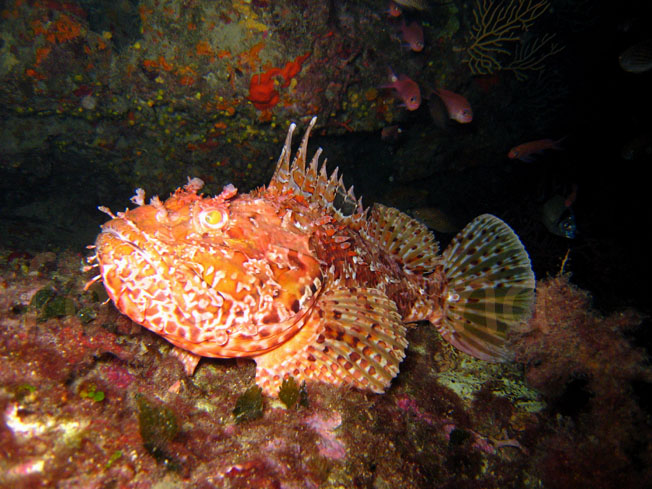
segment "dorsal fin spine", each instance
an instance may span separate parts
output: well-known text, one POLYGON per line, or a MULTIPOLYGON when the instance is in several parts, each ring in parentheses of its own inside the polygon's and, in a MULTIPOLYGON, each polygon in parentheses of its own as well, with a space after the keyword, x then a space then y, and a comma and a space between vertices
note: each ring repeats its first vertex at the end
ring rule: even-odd
POLYGON ((358 223, 365 213, 361 200, 356 199, 352 187, 347 189, 337 168, 328 176, 327 160, 319 161, 322 154, 322 149, 318 148, 307 165, 307 156, 309 137, 316 122, 316 116, 309 123, 298 150, 291 164, 290 159, 293 132, 296 128, 295 124, 291 124, 273 176, 267 188, 273 192, 283 194, 290 192, 300 195, 310 204, 319 206, 342 222, 351 224, 358 223))

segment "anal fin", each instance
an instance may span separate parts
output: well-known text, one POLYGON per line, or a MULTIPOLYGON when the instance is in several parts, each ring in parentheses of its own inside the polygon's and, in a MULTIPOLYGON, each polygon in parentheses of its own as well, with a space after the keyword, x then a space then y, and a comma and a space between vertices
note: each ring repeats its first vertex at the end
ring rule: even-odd
POLYGON ((326 290, 318 300, 301 330, 292 338, 274 350, 254 358, 257 364, 256 382, 268 396, 276 397, 283 379, 292 375, 297 381, 312 381, 323 382, 338 386, 347 385, 379 393, 383 393, 398 372, 399 364, 404 357, 407 344, 405 336, 406 330, 395 304, 380 290, 373 288, 339 286, 336 282, 326 290))

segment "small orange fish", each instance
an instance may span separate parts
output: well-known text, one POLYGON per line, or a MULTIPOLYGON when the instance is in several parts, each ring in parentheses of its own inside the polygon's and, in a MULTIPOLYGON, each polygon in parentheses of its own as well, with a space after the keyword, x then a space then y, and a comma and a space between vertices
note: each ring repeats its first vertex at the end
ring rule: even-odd
POLYGON ((397 17, 401 16, 402 12, 401 8, 395 3, 392 1, 390 1, 389 6, 387 12, 390 17, 397 17))
POLYGON ((394 88, 407 109, 411 111, 418 109, 421 103, 421 95, 419 85, 406 75, 402 74, 397 76, 390 68, 390 84, 382 86, 385 88, 394 88))
POLYGON ((450 118, 460 123, 468 123, 472 121, 473 115, 470 104, 466 98, 458 94, 445 89, 439 89, 433 90, 433 93, 440 97, 446 107, 450 118))
POLYGON ((428 5, 426 0, 394 0, 395 3, 403 7, 411 9, 418 10, 422 11, 427 9, 428 5))
POLYGON ((509 151, 508 156, 511 159, 518 159, 524 162, 530 162, 534 161, 533 155, 541 152, 547 149, 554 149, 559 150, 563 149, 559 145, 561 140, 543 139, 527 142, 514 147, 509 151))
POLYGON ((397 140, 402 132, 402 129, 397 125, 392 125, 384 127, 381 131, 381 140, 393 142, 397 140))
POLYGON ((400 27, 403 40, 407 43, 411 50, 415 52, 419 52, 423 50, 424 46, 424 37, 423 30, 421 26, 418 22, 414 21, 407 26, 404 19, 400 27))

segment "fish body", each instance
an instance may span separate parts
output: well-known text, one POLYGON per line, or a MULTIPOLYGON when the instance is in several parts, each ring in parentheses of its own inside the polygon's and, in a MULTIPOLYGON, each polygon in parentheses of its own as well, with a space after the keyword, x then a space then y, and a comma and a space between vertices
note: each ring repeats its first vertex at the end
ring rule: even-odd
POLYGON ((648 130, 648 131, 640 134, 626 142, 621 149, 621 157, 626 160, 633 160, 650 159, 652 156, 652 131, 648 130))
POLYGON ((415 52, 419 52, 423 50, 424 46, 424 37, 423 30, 421 26, 418 22, 414 21, 407 25, 403 19, 401 26, 401 33, 403 41, 409 46, 411 50, 415 52))
POLYGON ((632 73, 642 73, 652 69, 652 39, 649 39, 631 46, 622 53, 619 57, 619 64, 624 71, 632 73))
POLYGON ((433 90, 433 93, 439 97, 445 105, 449 118, 461 123, 468 123, 472 121, 473 117, 471 106, 467 99, 463 96, 445 89, 440 88, 440 89, 433 90))
POLYGON ((403 7, 416 10, 425 10, 428 8, 428 4, 426 0, 394 0, 395 3, 403 7))
POLYGON ((534 161, 533 155, 548 149, 552 149, 561 150, 562 148, 559 144, 562 140, 543 139, 532 141, 515 146, 508 151, 508 158, 513 159, 518 159, 524 162, 530 162, 534 161))
POLYGON ((402 133, 402 129, 397 125, 392 125, 384 127, 381 131, 381 139, 384 141, 394 142, 398 140, 398 139, 402 133))
POLYGON ((451 344, 481 359, 499 361, 511 358, 505 342, 509 329, 529 316, 534 296, 534 278, 526 251, 512 230, 495 216, 484 215, 474 219, 439 256, 437 242, 425 226, 396 209, 377 204, 366 210, 337 175, 337 169, 329 176, 319 160, 321 149, 308 162, 307 145, 314 118, 292 163, 290 157, 293 129, 291 125, 272 180, 267 186, 242 195, 230 184, 214 198, 199 193, 203 182, 194 178, 164 201, 154 197, 146 205, 142 189, 131 199, 139 206, 112 215, 97 238, 93 258, 111 300, 122 313, 171 342, 189 375, 201 357, 252 357, 256 363, 256 382, 268 396, 276 396, 284 377, 349 386, 382 393, 394 377, 405 354, 407 323, 429 320, 451 344))
POLYGON ((577 228, 574 214, 571 207, 572 202, 560 195, 555 195, 545 202, 542 208, 542 221, 547 230, 556 235, 569 239, 574 239, 577 235, 577 228))
POLYGON ((396 75, 390 68, 390 83, 382 87, 385 88, 393 88, 397 93, 399 97, 403 102, 406 108, 411 111, 418 109, 421 103, 421 95, 419 85, 405 74, 396 75))
POLYGON ((393 17, 398 17, 402 15, 402 11, 400 7, 394 2, 390 0, 389 5, 387 11, 388 16, 393 17))

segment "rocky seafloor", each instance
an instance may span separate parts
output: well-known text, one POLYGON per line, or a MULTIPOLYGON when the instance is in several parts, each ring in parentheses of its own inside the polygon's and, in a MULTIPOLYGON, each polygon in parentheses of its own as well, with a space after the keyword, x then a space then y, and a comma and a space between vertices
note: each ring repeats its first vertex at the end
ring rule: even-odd
POLYGON ((627 310, 604 317, 592 309, 589 294, 573 286, 567 274, 539 281, 535 316, 514 341, 517 362, 498 365, 477 361, 445 344, 428 324, 418 324, 409 333, 410 346, 400 372, 384 396, 314 384, 288 390, 282 401, 255 396, 253 361, 203 359, 193 377, 187 377, 167 342, 118 313, 98 284, 83 292, 90 275, 81 271, 83 256, 69 252, 36 254, 3 251, 0 262, 0 487, 25 488, 321 488, 581 488, 644 487, 652 481, 649 389, 652 373, 644 352, 632 346, 627 336, 645 320, 638 312, 627 310))

